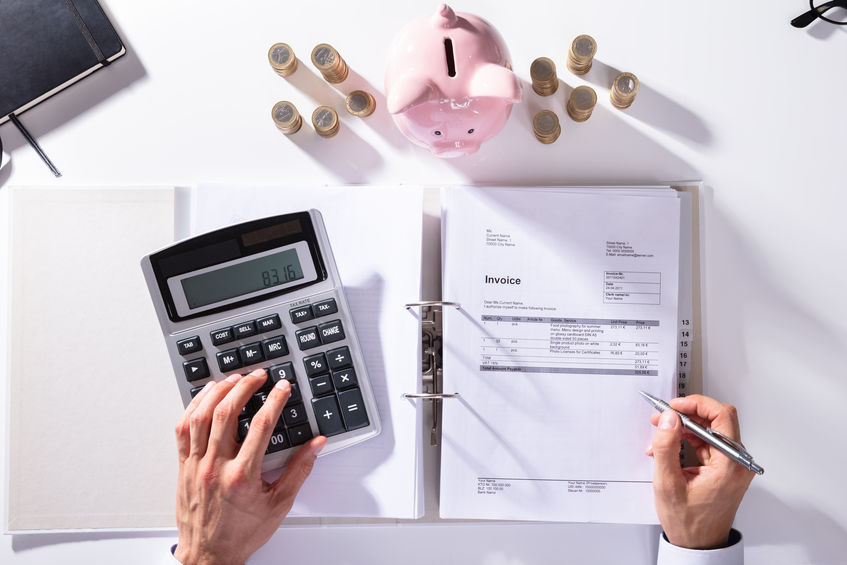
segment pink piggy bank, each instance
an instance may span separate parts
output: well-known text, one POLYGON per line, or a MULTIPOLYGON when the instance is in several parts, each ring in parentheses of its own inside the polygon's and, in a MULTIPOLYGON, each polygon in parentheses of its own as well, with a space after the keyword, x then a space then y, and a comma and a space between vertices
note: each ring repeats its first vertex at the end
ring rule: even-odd
POLYGON ((389 50, 385 82, 387 107, 400 131, 413 142, 427 148, 440 157, 456 157, 475 153, 480 147, 481 143, 497 134, 505 125, 513 104, 521 100, 521 83, 512 71, 508 49, 499 33, 486 21, 472 14, 456 13, 443 3, 434 15, 412 22, 398 33, 389 50))

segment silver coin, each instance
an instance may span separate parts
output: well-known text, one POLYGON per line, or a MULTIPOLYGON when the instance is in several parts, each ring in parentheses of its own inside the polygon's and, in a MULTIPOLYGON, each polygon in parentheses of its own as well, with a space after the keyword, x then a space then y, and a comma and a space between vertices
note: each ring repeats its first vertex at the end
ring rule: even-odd
POLYGON ((274 63, 281 66, 286 64, 290 60, 291 56, 291 51, 286 47, 281 45, 276 47, 272 50, 271 57, 274 63))
POLYGON ((317 65, 324 67, 332 64, 335 59, 335 55, 332 49, 323 45, 314 52, 314 59, 317 65))

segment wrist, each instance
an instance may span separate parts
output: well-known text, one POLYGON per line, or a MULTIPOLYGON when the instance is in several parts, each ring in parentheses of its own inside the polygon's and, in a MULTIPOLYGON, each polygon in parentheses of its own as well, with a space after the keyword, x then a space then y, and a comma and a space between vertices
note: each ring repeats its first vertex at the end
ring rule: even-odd
POLYGON ((730 528, 722 529, 716 532, 706 532, 694 530, 683 530, 679 532, 672 530, 670 532, 663 530, 662 534, 666 541, 673 545, 681 548, 697 550, 713 550, 728 547, 734 543, 731 538, 731 533, 738 533, 730 528))

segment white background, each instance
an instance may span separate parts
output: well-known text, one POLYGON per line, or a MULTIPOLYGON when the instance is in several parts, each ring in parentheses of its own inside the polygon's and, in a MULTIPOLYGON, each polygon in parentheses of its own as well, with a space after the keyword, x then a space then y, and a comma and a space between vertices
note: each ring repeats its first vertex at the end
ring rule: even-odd
MULTIPOLYGON (((705 392, 738 405, 745 442, 768 472, 754 481, 736 521, 746 538, 748 564, 847 563, 847 454, 842 433, 847 390, 847 277, 845 273, 847 140, 847 28, 817 22, 803 31, 790 27, 788 21, 809 7, 805 0, 743 1, 467 2, 454 7, 484 16, 499 29, 511 50, 514 69, 526 81, 531 60, 546 55, 556 62, 563 85, 555 96, 542 100, 525 87, 525 101, 515 108, 505 129, 472 157, 443 161, 408 143, 393 126, 384 109, 383 80, 386 48, 398 26, 435 9, 434 3, 218 1, 113 0, 107 3, 130 54, 22 117, 65 176, 55 181, 10 123, 0 127, 0 133, 13 160, 0 168, 0 190, 9 185, 110 186, 211 182, 297 185, 368 183, 450 184, 483 183, 532 185, 639 182, 698 179, 706 182, 703 249, 705 392), (306 118, 320 102, 342 109, 343 95, 322 81, 307 58, 318 42, 333 43, 353 70, 341 92, 364 86, 377 96, 378 112, 364 121, 342 114, 341 133, 330 141, 316 137, 308 124, 294 137, 281 136, 270 119, 270 107, 280 99, 291 99, 306 118), (600 45, 592 72, 578 79, 564 68, 569 42, 580 33, 590 33, 600 45), (589 122, 570 122, 563 110, 565 93, 582 83, 594 86, 600 102, 589 122), (608 86, 617 71, 633 71, 642 82, 635 105, 623 113, 608 104, 608 86), (556 110, 563 124, 562 138, 544 147, 532 137, 529 117, 544 106, 556 110), (300 60, 300 70, 287 81, 272 73, 265 57, 269 46, 279 40, 291 44, 300 60)), ((409 526, 284 529, 252 560, 256 563, 323 562, 523 564, 549 562, 647 562, 655 548, 655 529, 624 526, 556 525, 500 526, 409 526)), ((156 563, 175 535, 91 534, 0 538, 2 563, 156 563)))

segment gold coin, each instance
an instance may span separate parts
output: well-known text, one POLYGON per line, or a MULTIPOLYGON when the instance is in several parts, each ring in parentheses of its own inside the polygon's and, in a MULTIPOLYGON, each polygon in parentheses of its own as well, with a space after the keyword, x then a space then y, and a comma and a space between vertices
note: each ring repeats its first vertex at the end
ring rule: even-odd
POLYGON ((566 109, 569 115, 574 121, 581 122, 586 121, 591 115, 597 100, 596 92, 591 87, 585 86, 579 86, 573 90, 566 105, 566 109))
POLYGON ((350 93, 347 97, 345 103, 346 108, 349 113, 356 116, 363 117, 371 115, 375 109, 375 98, 369 93, 361 90, 357 90, 350 93))
POLYGON ((542 110, 535 115, 533 119, 533 131, 537 139, 544 144, 551 144, 557 140, 561 132, 561 127, 558 118, 555 113, 549 110, 542 110))
POLYGON ((272 45, 268 52, 268 58, 271 66, 277 74, 286 78, 297 70, 298 62, 290 46, 284 43, 277 43, 272 45))
POLYGON ((276 127, 281 131, 287 135, 295 134, 302 127, 302 118, 294 105, 288 101, 280 101, 273 106, 271 114, 276 127))
POLYGON ((613 82, 610 92, 610 102, 616 107, 620 109, 626 109, 633 103, 638 91, 639 86, 639 82, 637 78, 633 73, 625 72, 618 75, 613 82))
POLYGON ((349 69, 346 63, 337 51, 333 47, 328 44, 323 43, 318 45, 312 50, 311 57, 312 62, 328 82, 333 83, 339 83, 344 81, 348 75, 349 69))
POLYGON ((332 108, 328 106, 320 106, 314 110, 312 117, 312 123, 317 134, 321 136, 327 138, 331 137, 337 134, 339 130, 340 124, 337 112, 332 108))
POLYGON ((533 90, 538 94, 544 96, 552 95, 558 89, 558 81, 555 63, 550 59, 546 57, 541 57, 534 60, 530 68, 530 72, 533 90))
POLYGON ((574 39, 568 52, 567 62, 567 66, 570 71, 575 74, 580 75, 587 73, 591 68, 597 48, 597 43, 591 36, 582 34, 578 36, 574 39))

